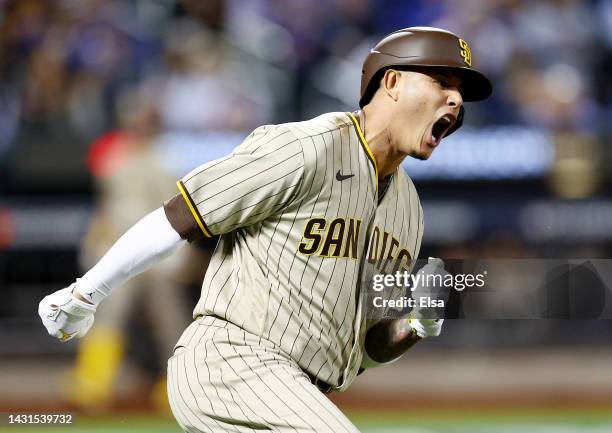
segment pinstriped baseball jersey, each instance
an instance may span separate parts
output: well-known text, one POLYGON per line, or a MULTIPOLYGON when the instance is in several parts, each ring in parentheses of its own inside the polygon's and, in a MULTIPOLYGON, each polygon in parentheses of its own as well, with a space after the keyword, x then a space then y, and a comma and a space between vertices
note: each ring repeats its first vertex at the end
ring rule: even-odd
POLYGON ((371 289, 371 282, 374 274, 393 274, 397 272, 412 271, 414 263, 413 259, 418 257, 423 233, 424 215, 415 186, 403 169, 399 168, 393 177, 386 193, 378 207, 370 239, 366 262, 362 273, 364 302, 367 325, 366 330, 379 320, 385 317, 393 317, 395 312, 385 308, 375 308, 373 298, 380 295, 383 299, 397 298, 407 295, 406 288, 401 286, 379 292, 371 289))
POLYGON ((257 128, 231 155, 196 168, 179 182, 179 187, 204 235, 222 235, 203 281, 202 294, 193 315, 215 315, 235 324, 248 332, 274 342, 304 370, 343 391, 355 377, 360 365, 365 316, 362 275, 377 267, 375 257, 392 257, 397 266, 408 267, 418 251, 422 234, 422 212, 414 186, 400 168, 396 173, 379 206, 378 200, 376 163, 354 116, 349 113, 329 113, 308 121, 257 128), (368 252, 370 236, 374 242, 368 252))

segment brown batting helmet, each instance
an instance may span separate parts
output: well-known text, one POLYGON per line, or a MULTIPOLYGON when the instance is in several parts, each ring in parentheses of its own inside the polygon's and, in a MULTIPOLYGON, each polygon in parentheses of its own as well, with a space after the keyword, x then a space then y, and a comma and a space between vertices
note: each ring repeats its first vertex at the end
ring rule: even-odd
MULTIPOLYGON (((451 32, 442 29, 429 27, 412 27, 393 32, 385 37, 374 47, 366 58, 362 68, 360 107, 362 108, 369 103, 379 86, 382 77, 387 69, 414 70, 433 68, 439 68, 450 69, 462 80, 462 96, 464 101, 479 101, 488 97, 492 92, 492 84, 486 76, 472 67, 472 55, 471 50, 467 42, 451 32)), ((462 106, 457 121, 445 135, 448 136, 462 125, 464 110, 462 106)))

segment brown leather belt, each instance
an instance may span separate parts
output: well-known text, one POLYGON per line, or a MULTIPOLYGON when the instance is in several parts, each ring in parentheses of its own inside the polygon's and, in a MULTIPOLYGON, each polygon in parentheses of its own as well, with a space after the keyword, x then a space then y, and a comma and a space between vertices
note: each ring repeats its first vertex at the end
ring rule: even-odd
POLYGON ((331 393, 333 390, 333 386, 319 379, 307 372, 305 372, 308 376, 312 384, 316 386, 322 393, 327 394, 331 393))

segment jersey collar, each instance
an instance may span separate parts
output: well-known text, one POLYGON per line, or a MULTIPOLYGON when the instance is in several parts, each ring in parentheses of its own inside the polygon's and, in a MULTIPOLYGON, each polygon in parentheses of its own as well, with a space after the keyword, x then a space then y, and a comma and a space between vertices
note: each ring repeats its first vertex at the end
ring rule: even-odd
POLYGON ((348 115, 353 123, 361 144, 374 168, 376 177, 375 180, 376 189, 378 190, 378 170, 376 161, 368 143, 367 142, 358 120, 353 113, 349 112, 348 111, 348 115))

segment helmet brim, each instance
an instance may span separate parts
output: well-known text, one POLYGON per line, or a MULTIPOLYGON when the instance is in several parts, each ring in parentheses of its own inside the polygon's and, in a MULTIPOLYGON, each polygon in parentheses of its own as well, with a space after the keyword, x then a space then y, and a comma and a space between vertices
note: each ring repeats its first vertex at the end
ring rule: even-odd
POLYGON ((417 65, 390 67, 384 69, 413 70, 432 70, 432 69, 452 71, 461 81, 461 94, 464 102, 474 102, 483 100, 489 97, 492 93, 492 84, 488 78, 483 74, 475 69, 443 65, 417 65))
POLYGON ((483 100, 489 97, 492 93, 492 84, 488 78, 483 74, 476 70, 467 68, 460 68, 448 67, 461 79, 462 92, 461 90, 462 97, 465 102, 474 102, 483 100))

